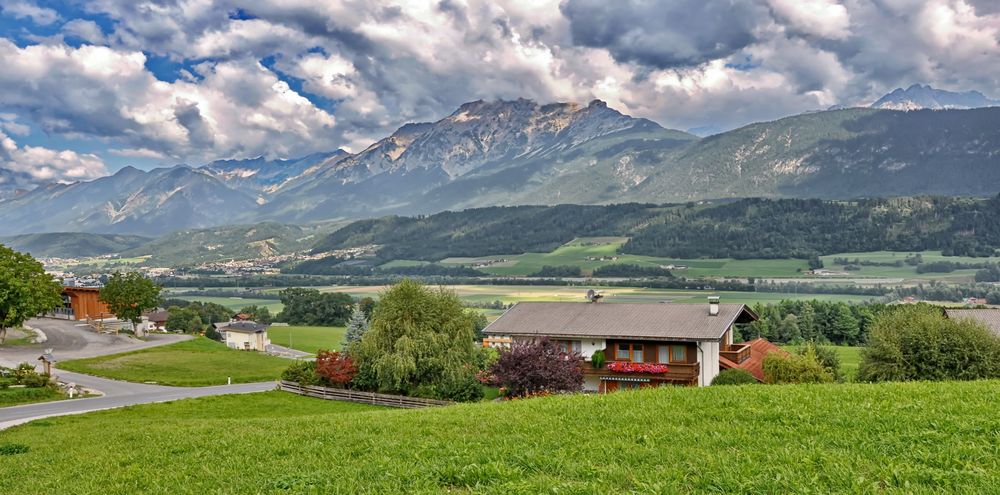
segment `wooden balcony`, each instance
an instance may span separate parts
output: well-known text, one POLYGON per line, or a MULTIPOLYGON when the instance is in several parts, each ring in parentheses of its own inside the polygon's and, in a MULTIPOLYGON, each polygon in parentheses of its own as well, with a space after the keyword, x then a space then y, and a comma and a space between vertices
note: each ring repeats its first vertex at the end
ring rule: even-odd
POLYGON ((729 360, 739 365, 751 357, 751 349, 749 344, 732 344, 719 351, 720 356, 729 360))
POLYGON ((667 364, 668 370, 666 373, 651 374, 635 373, 621 373, 608 370, 606 364, 600 368, 594 368, 589 362, 584 364, 583 370, 586 375, 594 375, 612 377, 633 378, 647 380, 651 382, 670 382, 686 384, 697 384, 700 371, 700 367, 699 363, 675 363, 667 364))

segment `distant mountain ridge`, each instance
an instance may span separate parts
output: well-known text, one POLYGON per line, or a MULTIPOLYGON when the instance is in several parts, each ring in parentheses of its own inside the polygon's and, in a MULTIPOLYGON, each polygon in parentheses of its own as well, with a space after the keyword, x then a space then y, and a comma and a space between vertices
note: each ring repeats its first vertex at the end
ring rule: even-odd
POLYGON ((48 185, 0 202, 0 235, 53 231, 79 231, 157 236, 176 231, 269 221, 301 224, 399 214, 425 214, 483 206, 686 202, 707 199, 753 197, 846 198, 919 195, 992 196, 1000 190, 1000 108, 904 111, 858 108, 809 113, 751 125, 704 138, 622 114, 602 102, 541 104, 523 100, 469 102, 438 122, 408 124, 355 155, 340 150, 288 160, 255 159, 218 161, 199 167, 180 166, 143 171, 127 167, 110 176, 88 182, 48 185))
POLYGON ((914 84, 905 89, 898 88, 880 98, 872 104, 870 108, 909 111, 907 110, 930 109, 934 110, 949 109, 967 109, 1000 106, 1000 100, 994 100, 989 98, 977 91, 955 92, 937 89, 927 85, 914 84))

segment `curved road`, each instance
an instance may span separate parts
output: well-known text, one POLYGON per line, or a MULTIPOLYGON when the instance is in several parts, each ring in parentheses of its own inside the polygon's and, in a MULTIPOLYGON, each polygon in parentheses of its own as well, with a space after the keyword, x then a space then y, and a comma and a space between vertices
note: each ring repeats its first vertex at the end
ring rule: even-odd
MULTIPOLYGON (((205 387, 174 387, 119 381, 55 369, 53 373, 58 380, 101 392, 103 396, 80 399, 58 401, 0 408, 0 430, 29 421, 46 417, 74 414, 133 405, 215 395, 258 392, 274 389, 276 384, 271 382, 205 387)), ((28 322, 28 326, 42 330, 48 339, 45 343, 9 348, 0 348, 0 365, 11 367, 23 362, 38 365, 37 359, 45 349, 50 349, 57 360, 67 360, 113 354, 173 343, 192 338, 184 335, 152 335, 146 342, 123 335, 97 334, 76 321, 51 319, 33 319, 28 322)))

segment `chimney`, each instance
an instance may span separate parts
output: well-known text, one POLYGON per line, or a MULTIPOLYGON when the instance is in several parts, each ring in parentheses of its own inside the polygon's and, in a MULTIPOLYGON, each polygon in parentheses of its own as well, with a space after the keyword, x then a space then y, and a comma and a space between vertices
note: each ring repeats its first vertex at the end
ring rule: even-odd
POLYGON ((708 296, 709 308, 709 316, 718 316, 720 308, 719 304, 720 304, 720 296, 708 296))

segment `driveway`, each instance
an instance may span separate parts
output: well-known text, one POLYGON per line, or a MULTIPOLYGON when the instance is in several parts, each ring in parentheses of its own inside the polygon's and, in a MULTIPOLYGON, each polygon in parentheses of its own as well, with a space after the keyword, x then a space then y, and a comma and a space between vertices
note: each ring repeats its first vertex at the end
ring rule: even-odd
MULTIPOLYGON (((127 382, 60 370, 57 365, 53 370, 53 375, 60 381, 74 384, 102 393, 101 397, 67 400, 0 408, 0 430, 29 421, 46 417, 74 414, 139 404, 158 402, 215 395, 257 392, 275 389, 276 383, 272 382, 204 387, 174 387, 127 382)), ((11 367, 24 361, 40 367, 37 359, 45 349, 52 349, 53 356, 59 361, 108 355, 178 342, 193 338, 187 335, 153 334, 145 341, 122 335, 98 334, 84 324, 70 320, 48 319, 34 319, 27 321, 28 326, 42 330, 48 339, 45 343, 5 348, 0 348, 0 365, 11 367)))
POLYGON ((51 349, 56 361, 64 361, 125 352, 173 343, 191 339, 190 335, 170 334, 152 334, 144 341, 126 335, 100 334, 92 330, 84 323, 72 320, 40 318, 28 320, 27 326, 43 331, 47 338, 47 342, 7 348, 0 346, 0 365, 9 367, 22 362, 38 364, 37 359, 45 349, 51 349))

